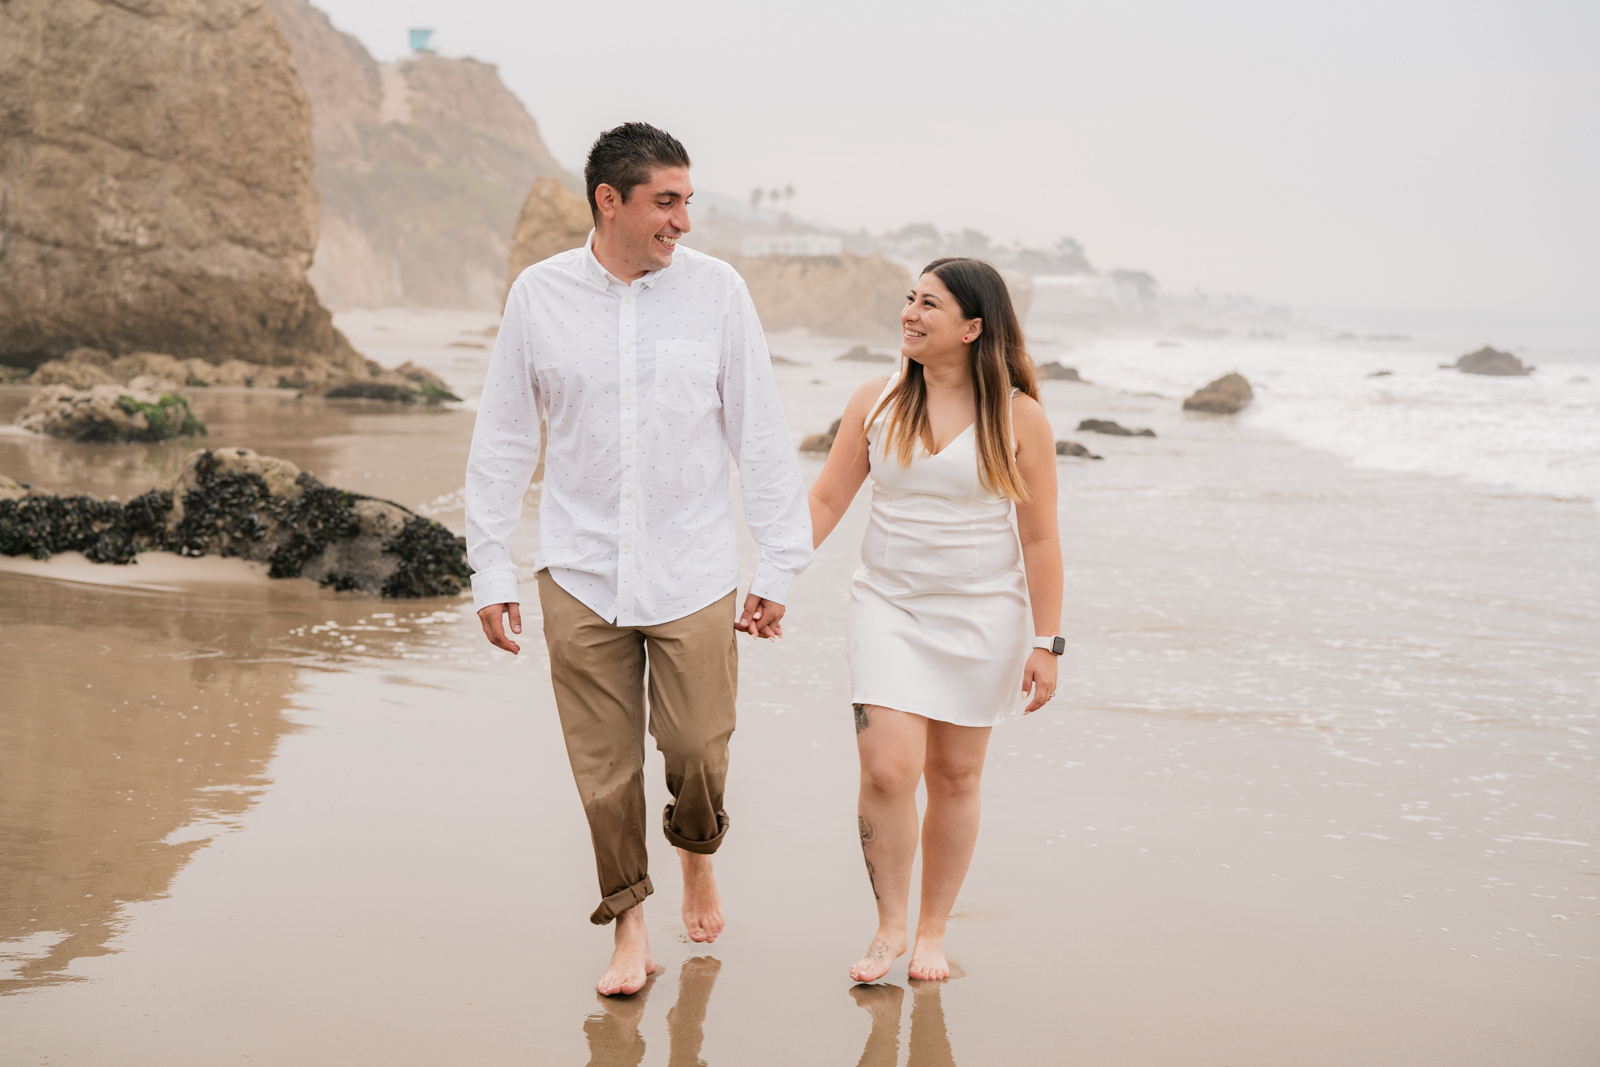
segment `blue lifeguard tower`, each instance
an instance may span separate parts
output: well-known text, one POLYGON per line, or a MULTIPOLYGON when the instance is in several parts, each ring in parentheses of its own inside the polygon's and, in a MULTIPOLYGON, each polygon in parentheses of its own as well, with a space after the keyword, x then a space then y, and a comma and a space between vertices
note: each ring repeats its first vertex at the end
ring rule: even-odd
POLYGON ((410 48, 415 53, 432 53, 430 39, 435 30, 424 28, 410 28, 409 33, 410 48))

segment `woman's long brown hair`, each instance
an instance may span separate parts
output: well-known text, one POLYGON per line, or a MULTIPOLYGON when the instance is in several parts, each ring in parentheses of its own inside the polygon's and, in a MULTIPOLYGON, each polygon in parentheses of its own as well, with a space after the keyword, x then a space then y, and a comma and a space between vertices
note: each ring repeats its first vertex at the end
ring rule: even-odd
MULTIPOLYGON (((1039 392, 1032 364, 1007 286, 998 271, 988 263, 968 257, 948 257, 930 262, 922 274, 934 273, 955 298, 965 319, 982 319, 982 331, 970 347, 970 363, 976 410, 975 428, 979 478, 984 487, 1019 503, 1031 497, 1015 461, 1010 402, 1013 387, 1038 401, 1039 392)), ((901 466, 909 466, 918 443, 931 454, 933 441, 923 366, 906 358, 903 375, 866 420, 869 427, 880 412, 887 412, 884 439, 886 454, 892 450, 901 466)))

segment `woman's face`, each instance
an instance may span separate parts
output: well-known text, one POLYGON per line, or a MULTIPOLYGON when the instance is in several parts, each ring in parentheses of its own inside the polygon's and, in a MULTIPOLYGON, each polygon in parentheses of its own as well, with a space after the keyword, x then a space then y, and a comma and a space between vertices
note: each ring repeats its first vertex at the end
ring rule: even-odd
POLYGON ((967 359, 969 346, 981 332, 982 320, 964 318, 959 304, 936 274, 930 272, 922 275, 911 292, 901 314, 902 334, 902 355, 926 365, 967 359))

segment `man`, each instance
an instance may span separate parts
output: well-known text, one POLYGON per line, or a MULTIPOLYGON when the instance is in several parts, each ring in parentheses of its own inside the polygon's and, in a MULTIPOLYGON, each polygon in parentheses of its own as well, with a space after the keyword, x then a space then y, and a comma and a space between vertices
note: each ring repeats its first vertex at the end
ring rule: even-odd
POLYGON ((614 957, 596 988, 606 995, 635 993, 654 969, 641 904, 652 891, 646 850, 643 769, 648 687, 648 727, 665 759, 669 793, 662 829, 680 856, 684 885, 683 920, 692 941, 712 942, 724 927, 711 859, 728 830, 723 798, 737 677, 735 629, 760 637, 778 637, 792 579, 811 559, 811 526, 761 327, 745 286, 731 266, 676 244, 689 231, 690 159, 677 139, 644 123, 629 123, 603 133, 591 148, 584 174, 595 225, 587 244, 526 269, 511 288, 481 399, 466 478, 466 526, 475 602, 487 640, 515 655, 521 627, 516 572, 506 548, 540 455, 540 417, 548 423, 536 572, 554 691, 569 757, 591 830, 602 898, 590 921, 616 921, 614 957), (756 574, 736 622, 735 603, 739 574, 729 487, 729 452, 736 460, 746 520, 761 551, 756 574))

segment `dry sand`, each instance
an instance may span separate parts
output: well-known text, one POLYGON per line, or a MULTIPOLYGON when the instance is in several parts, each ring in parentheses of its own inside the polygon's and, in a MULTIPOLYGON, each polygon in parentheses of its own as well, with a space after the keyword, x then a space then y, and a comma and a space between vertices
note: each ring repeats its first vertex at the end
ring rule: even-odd
MULTIPOLYGON (((659 892, 646 906, 661 973, 644 994, 602 1004, 593 992, 610 934, 585 922, 596 895, 585 827, 562 751, 536 617, 517 660, 487 648, 464 601, 381 602, 263 578, 230 561, 147 558, 130 569, 0 560, 0 964, 12 967, 0 1005, 0 1062, 115 1065, 544 1063, 871 1064, 1045 1064, 1589 1064, 1600 1041, 1595 958, 1600 889, 1593 741, 1600 622, 1594 509, 1421 478, 1364 473, 1232 422, 1182 417, 1171 402, 1052 382, 1046 405, 1063 432, 1089 414, 1157 428, 1159 439, 1082 438, 1107 460, 1061 462, 1069 651, 1056 705, 996 730, 985 786, 985 828, 949 940, 966 978, 912 989, 901 960, 880 991, 853 996, 845 972, 871 932, 873 914, 854 834, 855 759, 844 662, 845 591, 865 517, 859 503, 798 585, 781 645, 743 643, 727 846, 717 859, 730 928, 709 948, 683 940, 670 848, 652 839, 659 892)), ((392 413, 378 406, 219 392, 196 400, 216 443, 290 457, 325 480, 422 506, 457 529, 470 411, 392 413)), ((172 464, 163 448, 73 446, 0 437, 0 471, 67 490, 140 492, 172 464)), ((795 437, 825 426, 870 367, 830 361, 845 345, 778 336, 773 349, 804 363, 779 369, 795 437)), ((340 325, 402 337, 380 360, 417 359, 474 391, 486 350, 444 347, 474 322, 406 312, 340 325)), ((537 544, 530 522, 513 550, 526 563, 537 544)), ((666 800, 653 756, 651 802, 666 800)))

